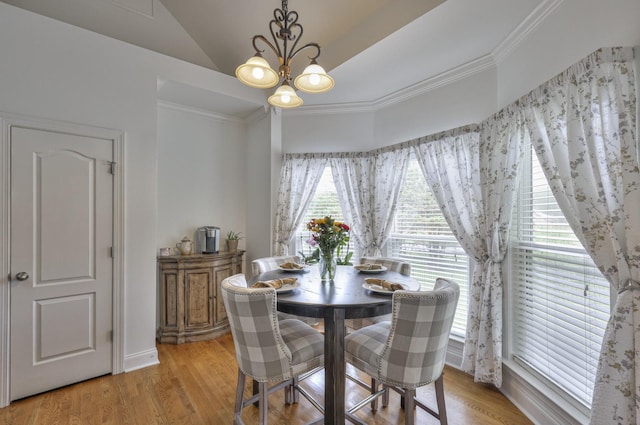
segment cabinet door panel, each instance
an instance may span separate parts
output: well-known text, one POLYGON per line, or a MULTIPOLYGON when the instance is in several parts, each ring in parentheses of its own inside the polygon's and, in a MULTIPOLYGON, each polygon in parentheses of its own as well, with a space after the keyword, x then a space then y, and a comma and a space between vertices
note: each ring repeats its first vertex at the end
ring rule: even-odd
POLYGON ((213 284, 211 269, 201 269, 185 271, 185 328, 186 330, 196 328, 209 327, 213 325, 210 304, 213 298, 212 289, 213 284))
POLYGON ((177 273, 165 273, 163 277, 165 286, 164 291, 162 310, 166 327, 171 328, 178 328, 178 314, 177 310, 178 300, 178 284, 177 273))
POLYGON ((235 274, 233 264, 226 264, 222 266, 215 267, 214 272, 216 285, 215 286, 217 292, 216 297, 215 322, 217 324, 223 321, 227 321, 227 313, 224 304, 222 296, 220 292, 220 285, 222 280, 235 274))

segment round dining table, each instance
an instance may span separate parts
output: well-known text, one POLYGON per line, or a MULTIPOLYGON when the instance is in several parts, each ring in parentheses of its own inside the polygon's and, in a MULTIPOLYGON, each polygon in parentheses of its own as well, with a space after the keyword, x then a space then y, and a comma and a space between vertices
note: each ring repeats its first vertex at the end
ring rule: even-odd
POLYGON ((330 282, 321 281, 317 265, 309 265, 303 270, 285 270, 279 269, 259 274, 250 280, 250 286, 258 281, 296 277, 296 282, 278 291, 277 296, 277 307, 279 311, 300 316, 320 318, 324 319, 325 413, 324 420, 319 422, 327 425, 344 424, 345 419, 355 423, 361 423, 356 418, 346 413, 345 404, 345 391, 346 369, 344 352, 345 320, 378 316, 391 313, 392 292, 377 286, 369 286, 364 280, 368 278, 379 278, 390 282, 402 284, 406 290, 418 290, 420 286, 417 280, 393 271, 358 271, 352 266, 338 266, 334 280, 330 282))

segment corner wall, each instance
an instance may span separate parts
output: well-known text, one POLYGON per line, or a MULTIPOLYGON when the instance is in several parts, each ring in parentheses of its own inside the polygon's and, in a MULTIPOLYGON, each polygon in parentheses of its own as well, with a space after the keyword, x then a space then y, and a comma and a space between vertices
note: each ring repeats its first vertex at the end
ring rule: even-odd
MULTIPOLYGON (((157 247, 174 247, 186 235, 193 241, 198 226, 216 226, 221 228, 220 250, 226 250, 225 237, 229 229, 246 236, 247 176, 244 171, 247 167, 247 130, 244 124, 236 120, 225 120, 208 113, 180 106, 161 102, 158 106, 158 218, 156 234, 157 247)), ((244 238, 239 244, 239 248, 244 249, 246 243, 244 238)))

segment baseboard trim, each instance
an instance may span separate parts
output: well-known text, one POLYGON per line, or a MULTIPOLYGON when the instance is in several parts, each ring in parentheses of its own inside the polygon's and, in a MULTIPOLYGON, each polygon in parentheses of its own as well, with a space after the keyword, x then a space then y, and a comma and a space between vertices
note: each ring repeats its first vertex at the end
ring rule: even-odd
POLYGON ((457 369, 461 369, 462 361, 463 357, 464 341, 458 339, 450 338, 448 343, 447 352, 445 360, 446 364, 457 369))
POLYGON ((153 349, 125 356, 124 363, 124 372, 130 372, 139 369, 159 364, 158 353, 156 348, 153 349))
POLYGON ((583 425, 588 423, 588 418, 568 403, 563 401, 560 397, 555 397, 551 394, 547 394, 535 386, 535 379, 516 365, 503 363, 503 382, 500 391, 536 425, 583 425))

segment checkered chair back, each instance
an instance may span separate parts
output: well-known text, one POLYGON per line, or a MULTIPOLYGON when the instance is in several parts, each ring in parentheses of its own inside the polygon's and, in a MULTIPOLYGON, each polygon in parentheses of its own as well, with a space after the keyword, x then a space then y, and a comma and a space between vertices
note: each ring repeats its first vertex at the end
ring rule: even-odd
POLYGON ((394 258, 380 257, 360 257, 360 264, 377 264, 381 265, 385 267, 389 270, 394 271, 406 276, 411 276, 411 267, 410 263, 399 259, 394 258))
POLYGON ((260 382, 264 382, 273 380, 280 381, 292 378, 291 367, 292 353, 286 345, 281 335, 276 314, 276 293, 274 288, 246 288, 246 280, 243 285, 244 275, 235 275, 223 280, 221 284, 224 303, 228 317, 234 342, 237 362, 240 369, 247 375, 260 382))
POLYGON ((411 389, 433 382, 442 374, 450 332, 453 322, 459 297, 459 286, 454 282, 444 279, 437 279, 433 291, 414 292, 408 291, 397 291, 393 293, 391 329, 384 350, 381 355, 378 370, 383 382, 399 387, 411 389))
POLYGON ((252 271, 254 276, 255 276, 261 273, 278 269, 280 265, 287 262, 291 262, 300 263, 300 257, 296 256, 277 256, 275 257, 267 257, 256 259, 252 261, 252 271))

